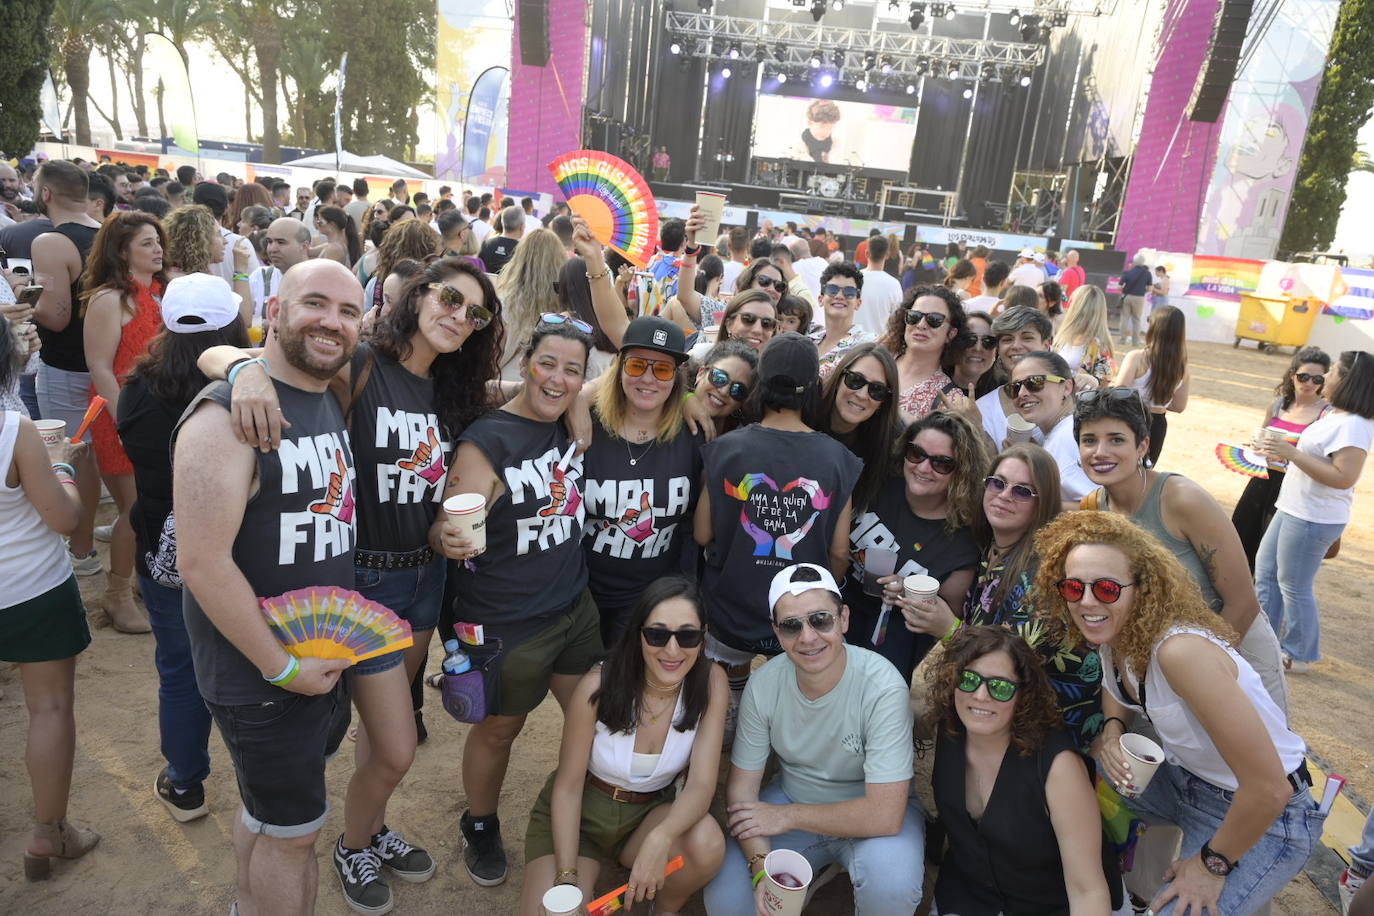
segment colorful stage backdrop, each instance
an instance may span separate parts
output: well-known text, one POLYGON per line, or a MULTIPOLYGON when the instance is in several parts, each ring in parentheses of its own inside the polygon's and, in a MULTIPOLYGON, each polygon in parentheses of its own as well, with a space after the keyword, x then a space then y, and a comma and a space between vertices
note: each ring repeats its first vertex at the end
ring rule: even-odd
POLYGON ((507 13, 507 0, 437 0, 438 20, 438 42, 436 62, 436 114, 440 121, 437 132, 436 177, 487 185, 499 185, 505 183, 506 147, 505 100, 509 84, 505 77, 510 59, 512 25, 507 13), (471 146, 465 149, 465 127, 470 127, 466 134, 471 146))

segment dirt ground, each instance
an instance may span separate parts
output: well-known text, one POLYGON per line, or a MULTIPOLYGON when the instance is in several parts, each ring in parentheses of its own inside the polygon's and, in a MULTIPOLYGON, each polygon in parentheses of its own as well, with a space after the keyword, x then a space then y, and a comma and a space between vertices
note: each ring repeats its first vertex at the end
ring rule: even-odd
MULTIPOLYGON (((186 826, 174 823, 151 789, 162 764, 157 739, 156 682, 152 636, 127 636, 102 628, 78 666, 78 748, 71 806, 71 818, 103 833, 101 847, 79 862, 58 864, 53 881, 27 885, 20 869, 31 813, 23 756, 26 717, 16 672, 0 670, 0 914, 118 914, 225 913, 233 897, 234 865, 229 833, 239 805, 232 772, 219 737, 212 737, 213 774, 205 784, 211 815, 186 826)), ((533 713, 513 757, 501 807, 512 871, 505 886, 479 889, 462 872, 456 822, 464 804, 458 772, 465 727, 447 718, 430 690, 425 708, 430 737, 392 803, 388 823, 433 853, 441 866, 433 880, 420 886, 396 882, 397 912, 416 914, 513 913, 520 893, 523 826, 535 796, 555 762, 562 717, 551 698, 533 713)), ((1367 473, 1356 497, 1356 521, 1347 529, 1339 557, 1324 564, 1317 583, 1322 600, 1324 661, 1311 672, 1290 682, 1293 726, 1363 799, 1374 798, 1369 709, 1374 708, 1374 685, 1368 678, 1374 653, 1367 626, 1374 541, 1367 520, 1374 503, 1374 473, 1367 473)), ((1212 454, 1218 440, 1240 441, 1255 428, 1290 357, 1219 345, 1192 345, 1193 396, 1185 414, 1172 416, 1161 466, 1203 482, 1229 511, 1246 480, 1223 469, 1212 454)), ((319 913, 347 915, 327 854, 328 845, 341 829, 341 802, 352 764, 342 753, 329 767, 330 795, 336 806, 321 836, 319 913)), ((1335 912, 1309 879, 1302 875, 1276 900, 1273 913, 1303 916, 1335 912)), ((841 877, 819 894, 809 913, 850 912, 848 883, 841 877)), ((103 578, 82 580, 88 597, 93 597, 103 578)), ((605 887, 623 873, 603 873, 605 887)), ((699 901, 688 912, 701 914, 699 901)))

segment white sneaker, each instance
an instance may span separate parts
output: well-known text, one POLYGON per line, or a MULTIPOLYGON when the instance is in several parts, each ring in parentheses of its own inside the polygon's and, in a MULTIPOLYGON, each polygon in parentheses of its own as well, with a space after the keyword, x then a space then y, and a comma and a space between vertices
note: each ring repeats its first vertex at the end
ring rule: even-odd
POLYGON ((1283 667, 1286 674, 1304 674, 1311 671, 1315 663, 1311 662, 1296 660, 1286 654, 1283 657, 1283 667))
POLYGON ((1366 878, 1354 873, 1347 867, 1341 874, 1338 883, 1338 895, 1343 916, 1348 914, 1350 906, 1356 894, 1365 882, 1366 878))
POLYGON ((95 526, 93 534, 95 540, 105 543, 111 542, 112 538, 112 533, 114 524, 104 525, 95 526))
POLYGON ((68 549, 68 555, 76 575, 83 577, 97 575, 104 571, 103 564, 97 552, 93 550, 84 557, 79 557, 68 549))

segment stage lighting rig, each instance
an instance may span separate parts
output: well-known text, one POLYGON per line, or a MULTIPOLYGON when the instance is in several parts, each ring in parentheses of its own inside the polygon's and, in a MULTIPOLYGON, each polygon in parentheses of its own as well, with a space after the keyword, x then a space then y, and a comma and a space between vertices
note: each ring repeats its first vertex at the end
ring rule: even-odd
POLYGON ((917 76, 921 76, 930 72, 931 68, 931 62, 929 58, 925 56, 917 57, 915 68, 915 72, 917 76))
POLYGON ((861 92, 867 91, 869 85, 866 79, 861 76, 855 82, 855 89, 861 92))
POLYGON ((737 43, 732 43, 728 46, 727 57, 733 60, 739 59, 741 55, 741 46, 737 43))
POLYGON ((957 12, 953 4, 950 4, 945 11, 944 18, 951 21, 955 19, 957 12))
POLYGON ((1032 14, 1025 14, 1020 17, 1019 24, 1019 32, 1024 42, 1031 42, 1035 40, 1039 31, 1040 21, 1039 16, 1032 14))
POLYGON ((1017 26, 1021 18, 1021 13, 1017 10, 1013 10, 1009 16, 1010 25, 1017 26))
POLYGON ((785 61, 787 56, 787 46, 782 43, 778 43, 775 47, 773 53, 775 58, 779 61, 785 61))
POLYGON ((1039 40, 1043 43, 1047 43, 1050 41, 1052 34, 1052 26, 1047 22, 1042 22, 1039 28, 1039 40))
POLYGON ((962 93, 962 97, 967 100, 972 98, 973 94, 973 90, 970 88, 965 88, 962 93))
POLYGON ((682 51, 682 47, 681 42, 677 39, 670 41, 669 50, 672 55, 680 55, 682 51))
POLYGON ((1023 70, 1020 76, 1019 75, 1018 84, 1023 88, 1031 86, 1032 78, 1030 73, 1023 70))
POLYGON ((996 75, 996 71, 994 65, 990 62, 985 62, 980 66, 979 75, 980 80, 991 81, 996 75))
POLYGON ((819 22, 825 14, 827 6, 825 0, 813 0, 811 5, 810 12, 815 22, 819 22))
POLYGON ((698 0, 698 8, 704 13, 708 13, 712 10, 713 0, 698 0))
POLYGON ((863 70, 872 70, 876 67, 877 61, 877 56, 874 52, 870 51, 864 54, 863 70))
POLYGON ((924 5, 913 2, 910 7, 910 11, 908 19, 908 24, 913 31, 919 30, 925 19, 924 5))
POLYGON ((812 69, 817 69, 822 65, 823 59, 821 51, 819 49, 812 52, 809 60, 809 64, 812 69))
POLYGON ((732 75, 732 69, 727 65, 720 67, 719 74, 720 72, 721 77, 728 80, 732 75))
POLYGON ((1052 14, 1051 22, 1053 27, 1060 28, 1068 26, 1068 13, 1065 11, 1057 11, 1052 14))
POLYGON ((885 75, 891 74, 894 67, 892 57, 889 55, 883 55, 880 61, 881 68, 881 72, 885 75))
POLYGON ((917 88, 915 84, 911 82, 908 82, 905 87, 906 94, 911 95, 915 94, 917 88))
POLYGON ((931 16, 936 19, 940 19, 945 17, 947 8, 946 4, 937 2, 938 3, 932 3, 929 8, 931 16))
POLYGON ((835 76, 831 73, 827 71, 822 73, 817 77, 816 84, 819 88, 830 88, 833 84, 835 80, 835 76))
POLYGON ((843 10, 845 5, 845 0, 832 0, 831 5, 831 9, 836 12, 839 12, 843 10))
POLYGON ((832 62, 837 70, 843 69, 845 62, 845 55, 844 51, 840 49, 836 49, 832 54, 832 62))
POLYGON ((779 84, 784 84, 788 81, 788 76, 787 71, 783 70, 778 72, 776 78, 779 84))
POLYGON ((952 81, 956 81, 960 79, 961 71, 959 66, 957 63, 953 63, 948 66, 947 74, 947 78, 952 81))

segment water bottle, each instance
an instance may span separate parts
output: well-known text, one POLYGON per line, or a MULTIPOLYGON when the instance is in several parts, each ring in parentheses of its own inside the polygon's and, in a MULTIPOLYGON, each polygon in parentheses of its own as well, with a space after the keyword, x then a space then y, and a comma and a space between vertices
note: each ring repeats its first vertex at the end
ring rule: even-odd
POLYGON ((461 650, 459 640, 451 638, 443 643, 446 654, 442 666, 443 673, 453 675, 460 674, 471 669, 471 662, 467 655, 461 650))

